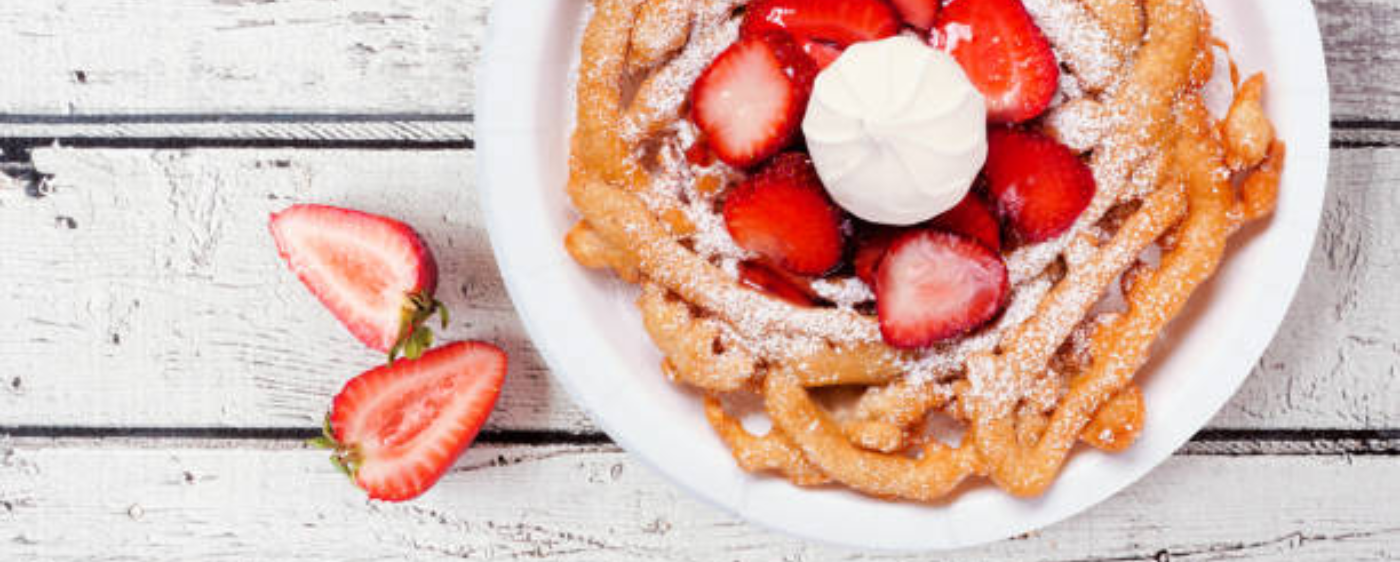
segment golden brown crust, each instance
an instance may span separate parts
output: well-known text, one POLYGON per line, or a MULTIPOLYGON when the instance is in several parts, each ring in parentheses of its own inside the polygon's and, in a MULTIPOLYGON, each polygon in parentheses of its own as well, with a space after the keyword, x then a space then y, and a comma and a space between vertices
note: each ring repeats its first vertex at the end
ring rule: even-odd
MULTIPOLYGON (((1231 111, 1219 125, 1204 111, 1198 92, 1215 67, 1209 17, 1198 0, 1035 0, 1027 8, 1058 23, 1047 30, 1079 88, 1042 125, 1085 156, 1099 186, 1094 200, 1074 227, 1051 247, 1020 248, 1007 257, 1016 291, 1039 282, 1040 291, 1026 291, 1025 314, 1006 321, 983 345, 914 353, 896 350, 882 342, 875 319, 848 307, 798 307, 745 287, 713 257, 694 248, 706 217, 683 213, 680 199, 658 203, 656 186, 686 179, 657 164, 655 143, 675 142, 685 101, 675 90, 699 71, 690 64, 735 32, 729 9, 742 0, 595 0, 594 17, 585 34, 579 80, 579 123, 573 138, 569 195, 583 219, 564 240, 571 255, 583 266, 610 269, 642 290, 637 303, 647 331, 664 355, 663 371, 677 382, 711 392, 759 393, 774 429, 761 437, 746 431, 713 394, 706 397, 706 417, 745 471, 779 473, 800 486, 834 482, 876 496, 932 503, 955 491, 967 479, 985 477, 1014 495, 1037 495, 1050 485, 1077 441, 1113 452, 1130 446, 1142 429, 1145 400, 1131 378, 1147 358, 1151 343, 1221 260, 1226 239, 1245 222, 1268 216, 1275 204, 1286 151, 1262 111, 1263 76, 1239 84, 1231 111), (862 390, 849 410, 831 411, 813 398, 811 388, 848 385, 862 390), (957 448, 927 438, 926 421, 944 415, 967 428, 957 448), (1126 310, 1094 316, 1095 303, 1115 285, 1123 288, 1126 310), (1152 267, 1140 258, 1153 245, 1162 251, 1160 264, 1152 267)), ((693 198, 720 202, 725 186, 712 180, 737 175, 721 165, 693 172, 693 198)))
POLYGON ((744 429, 741 423, 726 412, 718 399, 708 395, 705 399, 705 411, 707 419, 716 432, 729 448, 737 463, 743 470, 751 472, 777 472, 799 486, 813 486, 827 483, 831 480, 808 460, 791 440, 777 428, 762 436, 756 436, 744 429))

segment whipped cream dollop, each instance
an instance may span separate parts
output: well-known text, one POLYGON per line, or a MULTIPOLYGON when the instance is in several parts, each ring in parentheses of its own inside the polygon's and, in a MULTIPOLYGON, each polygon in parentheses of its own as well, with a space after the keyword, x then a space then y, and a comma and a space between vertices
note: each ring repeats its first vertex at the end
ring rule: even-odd
POLYGON ((987 155, 985 102, 953 57, 912 37, 898 36, 849 46, 837 60, 818 75, 802 126, 811 157, 828 192, 838 204, 861 219, 879 224, 908 225, 928 220, 956 205, 967 194, 987 155))

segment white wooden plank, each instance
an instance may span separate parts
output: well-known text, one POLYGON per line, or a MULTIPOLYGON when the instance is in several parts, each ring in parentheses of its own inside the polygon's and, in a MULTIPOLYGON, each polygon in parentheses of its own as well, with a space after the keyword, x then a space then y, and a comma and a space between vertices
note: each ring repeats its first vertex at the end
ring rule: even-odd
POLYGON ((1288 315, 1271 346, 1241 390, 1212 425, 1232 427, 1400 428, 1400 302, 1395 299, 1395 281, 1400 278, 1400 226, 1393 218, 1400 215, 1400 150, 1333 150, 1327 201, 1308 271, 1288 315))
POLYGON ((41 150, 33 154, 41 171, 53 174, 45 197, 35 199, 16 187, 0 194, 0 326, 0 425, 309 426, 321 416, 327 400, 347 378, 383 361, 356 343, 280 265, 266 230, 267 213, 301 201, 330 202, 397 217, 417 226, 435 249, 442 269, 439 295, 455 313, 447 338, 486 338, 501 343, 515 360, 495 426, 585 428, 582 415, 546 380, 546 372, 519 325, 496 271, 472 186, 473 154, 469 151, 414 152, 205 150, 201 151, 41 150))
MULTIPOLYGON (((128 139, 148 139, 152 142, 182 142, 206 146, 243 141, 246 145, 262 142, 283 146, 293 144, 324 146, 337 143, 344 144, 376 142, 382 144, 441 143, 470 144, 475 135, 471 116, 338 115, 334 116, 300 115, 219 115, 221 116, 101 117, 43 119, 30 116, 18 122, 0 122, 0 138, 17 139, 26 144, 47 143, 54 139, 69 144, 96 142, 108 147, 128 139)), ((1382 139, 1389 133, 1381 131, 1382 139)))
POLYGON ((158 113, 353 113, 364 112, 469 114, 474 96, 474 71, 490 0, 288 0, 275 2, 212 0, 41 0, 0 3, 0 26, 12 36, 0 54, 0 64, 9 77, 0 84, 0 113, 45 115, 158 113))
POLYGON ((1395 32, 1400 16, 1400 4, 1392 0, 1314 0, 1325 48, 1332 95, 1333 118, 1346 121, 1388 120, 1392 122, 1400 120, 1400 35, 1395 32))
MULTIPOLYGON (((311 427, 340 382, 376 362, 282 269, 265 232, 266 213, 297 201, 330 202, 398 216, 417 226, 428 238, 444 267, 441 295, 456 312, 448 337, 483 337, 503 343, 516 362, 492 428, 594 431, 584 416, 552 382, 517 321, 497 273, 478 214, 470 151, 427 152, 212 150, 170 151, 45 149, 34 154, 39 170, 52 176, 48 195, 34 199, 18 187, 0 188, 0 356, 0 425, 311 427)), ((1374 429, 1400 427, 1400 303, 1393 301, 1393 280, 1400 276, 1400 190, 1400 150, 1392 149, 1335 149, 1328 208, 1307 281, 1275 343, 1245 387, 1213 427, 1374 429)))
MULTIPOLYGON (((74 115, 150 113, 419 113, 460 115, 472 113, 474 94, 474 69, 491 0, 287 0, 271 2, 212 0, 31 0, 0 3, 0 29, 15 30, 17 36, 0 51, 0 66, 13 78, 0 82, 0 112, 13 114, 74 115)), ((1400 18, 1400 5, 1391 0, 1329 0, 1316 2, 1331 73, 1336 119, 1351 121, 1400 120, 1400 38, 1392 28, 1400 18)), ((0 122, 0 134, 15 136, 0 122)))
MULTIPOLYGON (((150 448, 109 442, 98 448, 53 448, 50 443, 22 442, 0 447, 0 559, 53 561, 178 560, 234 561, 259 560, 337 561, 403 559, 423 560, 702 561, 880 561, 929 560, 932 556, 865 552, 808 543, 753 527, 687 495, 626 455, 609 447, 475 447, 433 491, 413 503, 393 505, 365 501, 316 450, 274 451, 216 444, 150 448)), ((1393 560, 1400 552, 1400 486, 1393 481, 1400 459, 1390 457, 1175 457, 1128 490, 1082 515, 1026 537, 954 553, 940 558, 990 561, 1135 560, 1393 560)))

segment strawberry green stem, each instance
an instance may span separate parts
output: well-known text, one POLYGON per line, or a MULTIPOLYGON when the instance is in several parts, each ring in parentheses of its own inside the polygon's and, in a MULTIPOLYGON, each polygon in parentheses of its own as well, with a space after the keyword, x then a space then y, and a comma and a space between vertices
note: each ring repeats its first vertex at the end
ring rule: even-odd
POLYGON ((432 331, 423 324, 436 313, 440 313, 442 329, 447 329, 449 320, 449 314, 446 307, 438 300, 427 294, 419 292, 407 295, 401 311, 399 334, 395 344, 388 352, 388 362, 392 363, 401 354, 408 359, 416 359, 432 346, 434 339, 432 331))

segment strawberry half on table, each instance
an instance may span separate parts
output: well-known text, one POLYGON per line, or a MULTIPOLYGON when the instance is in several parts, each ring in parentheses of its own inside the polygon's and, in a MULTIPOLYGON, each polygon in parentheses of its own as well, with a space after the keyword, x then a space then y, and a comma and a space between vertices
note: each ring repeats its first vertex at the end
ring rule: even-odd
POLYGON ((401 501, 416 498, 436 483, 473 441, 497 401, 507 369, 507 355, 494 345, 481 342, 456 342, 426 352, 419 359, 405 359, 373 369, 349 381, 334 399, 322 436, 311 441, 312 445, 334 450, 332 461, 374 500, 401 501))
POLYGON ((429 248, 412 228, 399 221, 358 211, 321 205, 301 204, 271 215, 269 227, 281 256, 306 287, 366 346, 389 354, 391 362, 401 352, 409 358, 417 357, 432 345, 433 333, 422 324, 440 310, 443 328, 448 324, 448 312, 434 297, 438 278, 438 266, 429 248))

